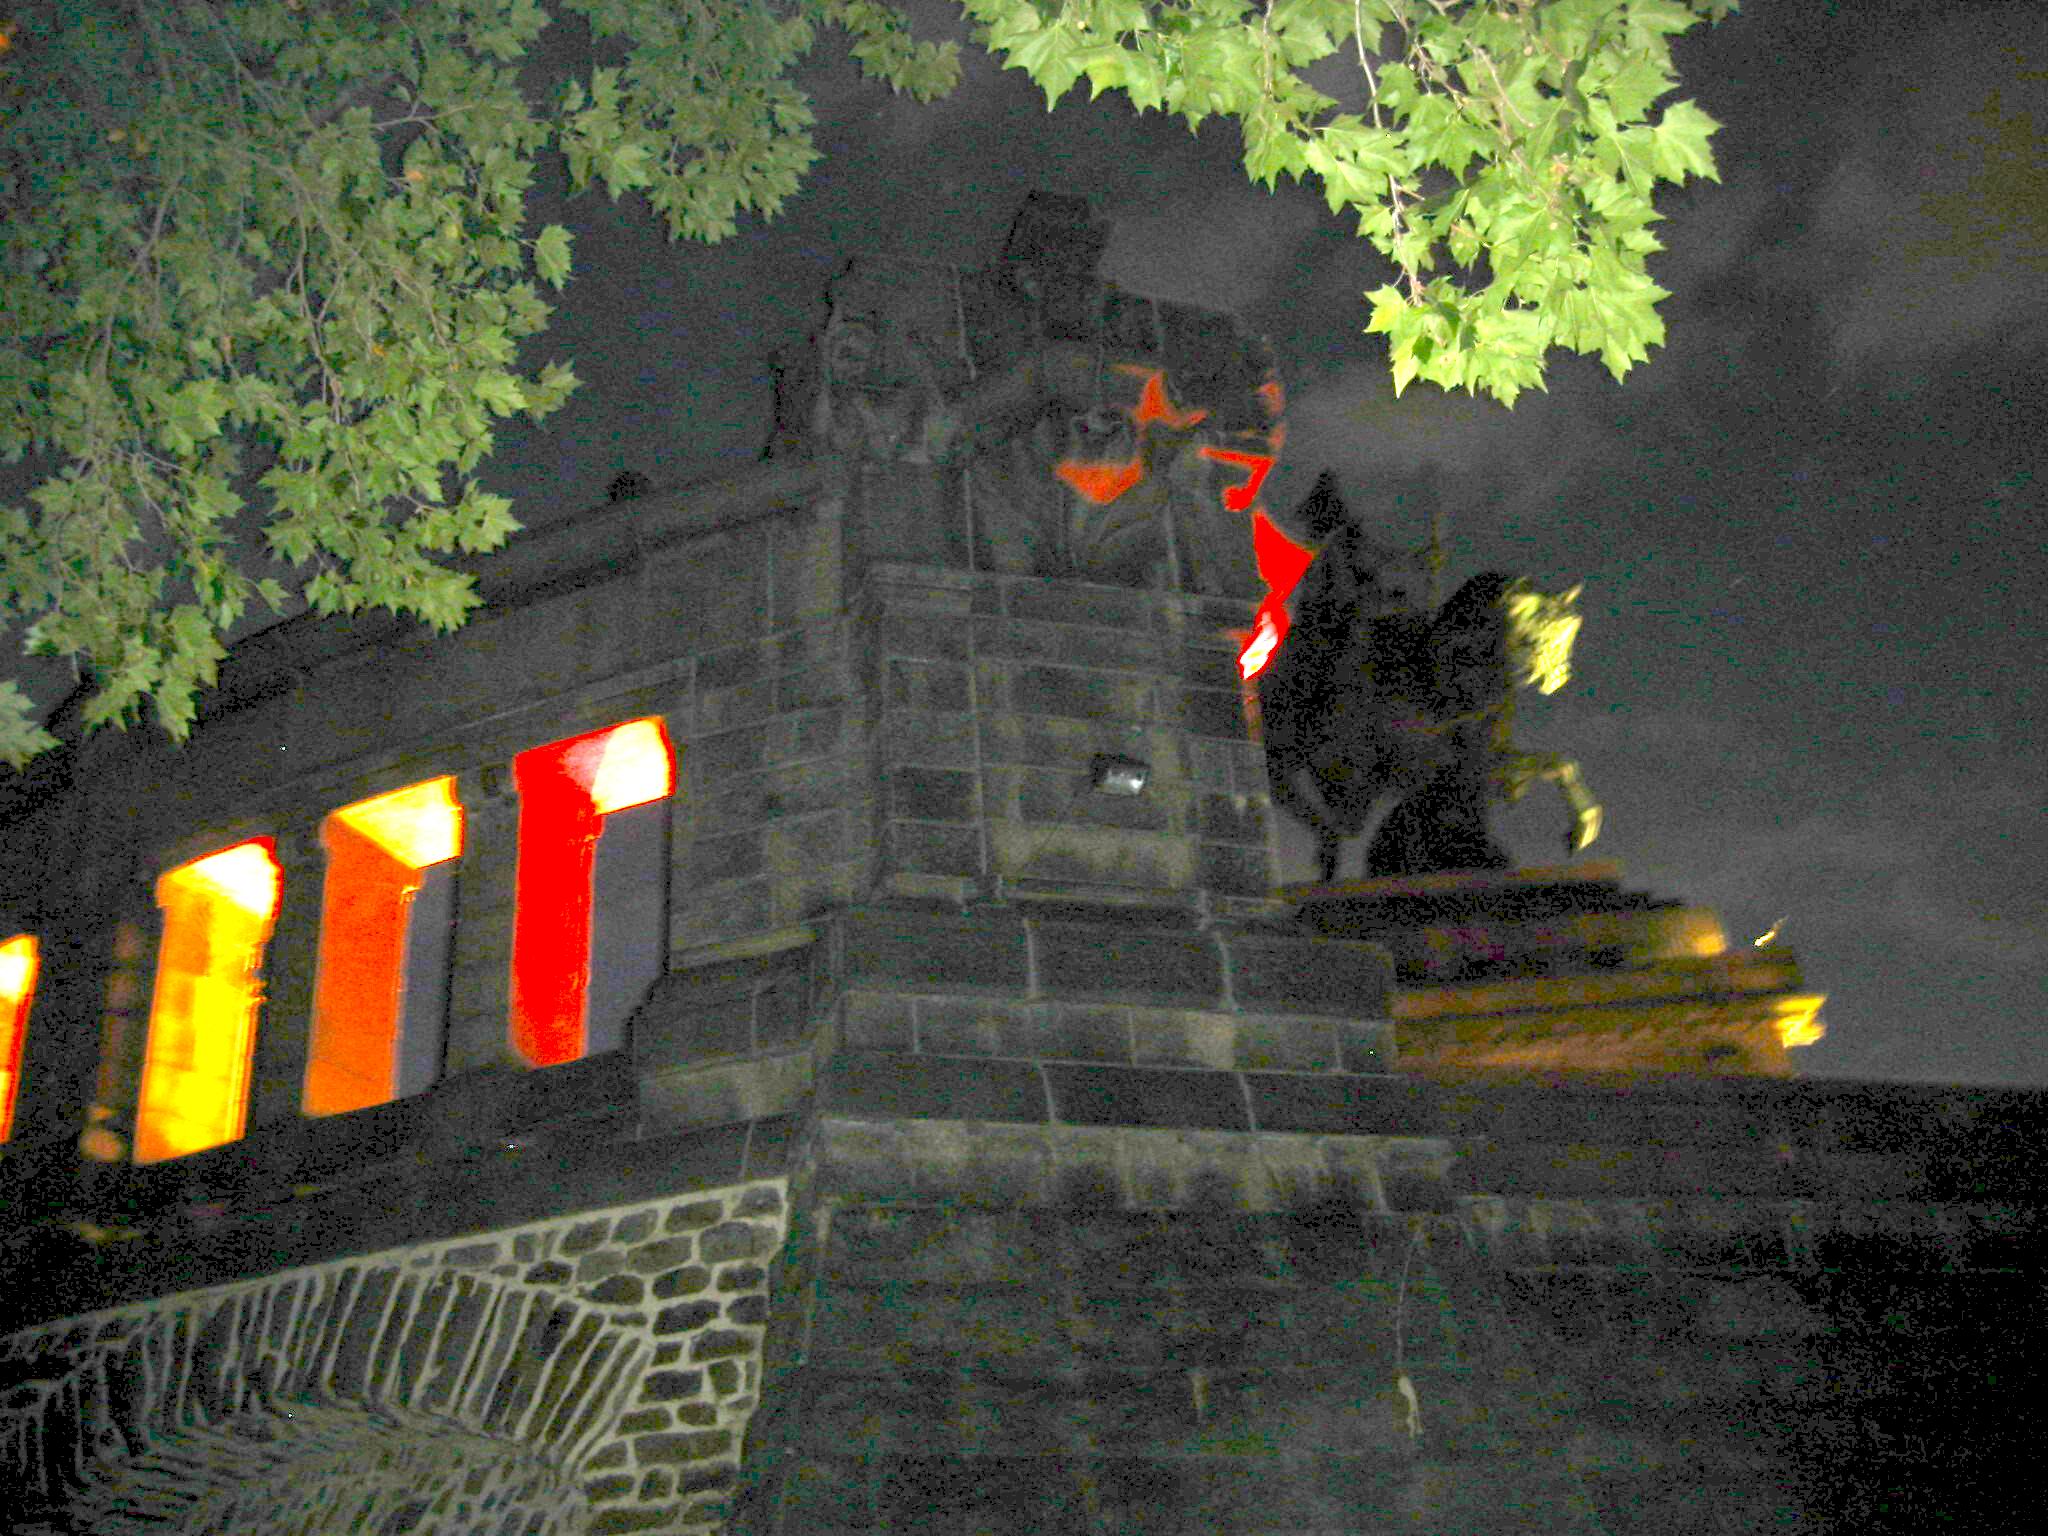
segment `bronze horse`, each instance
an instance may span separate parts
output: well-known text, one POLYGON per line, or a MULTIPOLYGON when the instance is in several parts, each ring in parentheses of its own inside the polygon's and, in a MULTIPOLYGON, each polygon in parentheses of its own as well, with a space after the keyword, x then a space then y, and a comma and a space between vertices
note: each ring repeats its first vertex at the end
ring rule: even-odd
POLYGON ((1518 750, 1512 740, 1514 687, 1553 692, 1568 679, 1570 650, 1580 622, 1575 606, 1578 590, 1546 595, 1525 579, 1490 572, 1468 580, 1434 613, 1400 584, 1402 557, 1374 545, 1345 517, 1327 481, 1313 494, 1326 538, 1295 594, 1290 631, 1256 682, 1272 799, 1316 833, 1321 878, 1335 881, 1344 840, 1362 833, 1378 806, 1394 800, 1366 852, 1368 876, 1407 875, 1454 869, 1510 867, 1514 862, 1488 831, 1492 801, 1517 799, 1539 778, 1558 784, 1572 815, 1565 848, 1575 853, 1595 840, 1602 816, 1572 759, 1518 750))

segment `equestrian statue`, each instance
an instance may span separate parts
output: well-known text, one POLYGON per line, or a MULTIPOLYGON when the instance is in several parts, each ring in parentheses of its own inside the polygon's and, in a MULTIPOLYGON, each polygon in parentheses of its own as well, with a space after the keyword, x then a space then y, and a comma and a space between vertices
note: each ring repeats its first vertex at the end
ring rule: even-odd
POLYGON ((1557 784, 1570 811, 1566 853, 1576 853, 1595 840, 1602 815, 1571 758, 1519 750, 1512 738, 1515 687, 1532 685, 1547 695, 1568 681, 1570 651, 1580 624, 1576 589, 1546 594, 1525 578, 1489 573, 1472 577, 1432 612, 1417 557, 1378 546, 1348 517, 1326 472, 1293 519, 1319 547, 1293 596, 1287 635, 1255 680, 1272 799, 1315 832, 1322 880, 1335 881, 1344 841, 1363 833, 1377 809, 1389 806, 1366 850, 1365 873, 1372 878, 1511 866, 1515 862, 1489 832, 1491 802, 1517 799, 1538 779, 1557 784))

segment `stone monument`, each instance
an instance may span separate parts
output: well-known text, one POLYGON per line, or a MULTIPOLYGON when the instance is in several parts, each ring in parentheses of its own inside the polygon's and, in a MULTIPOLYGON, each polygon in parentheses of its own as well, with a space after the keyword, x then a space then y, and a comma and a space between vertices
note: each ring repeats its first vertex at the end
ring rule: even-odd
MULTIPOLYGON (((310 1536, 752 1536, 995 1531, 1667 1536, 1767 1530, 2022 1530, 2039 1506, 2026 1360, 2046 1349, 2048 1095, 1791 1080, 1818 1003, 1784 950, 1730 951, 1713 913, 1626 889, 1612 865, 1507 867, 1482 818, 1505 770, 1493 649, 1470 704, 1434 691, 1522 592, 1488 580, 1443 612, 1336 522, 1308 531, 1328 562, 1293 608, 1300 630, 1349 582, 1418 643, 1372 675, 1464 753, 1460 770, 1374 777, 1392 714, 1337 688, 1371 730, 1317 735, 1255 674, 1271 606, 1250 536, 1281 421, 1269 358, 1232 320, 1100 283, 1084 206, 1037 198, 991 266, 862 261, 837 283, 815 354, 784 367, 771 461, 688 486, 641 487, 524 535, 480 566, 481 610, 455 636, 309 616, 239 645, 184 749, 137 731, 76 741, 0 793, 0 907, 41 944, 41 979, 11 999, 20 1086, 0 1193, 0 1528, 35 1536, 298 1531, 310 1536), (239 1034, 212 1008, 162 1012, 164 875, 254 843, 275 858, 274 921, 238 960, 239 1034), (429 787, 462 821, 440 905, 414 900, 380 963, 333 890, 328 824, 429 787), (307 1098, 337 956, 405 996, 445 997, 431 1072, 331 1114, 307 1098), (1384 835, 1391 874, 1284 884, 1254 710, 1264 692, 1268 750, 1304 769, 1355 772, 1414 829, 1384 835), (530 851, 577 870, 589 926, 580 1051, 516 1057, 515 977, 538 957, 530 851), (234 1123, 202 1149, 135 1160, 170 1016, 209 1049, 234 1123), (657 964, 600 1022, 597 972, 651 934, 657 964), (539 818, 535 752, 588 794, 589 819, 539 818), (666 793, 622 797, 651 752, 666 793)), ((396 1005, 357 1045, 410 1045, 422 1011, 396 1005)))

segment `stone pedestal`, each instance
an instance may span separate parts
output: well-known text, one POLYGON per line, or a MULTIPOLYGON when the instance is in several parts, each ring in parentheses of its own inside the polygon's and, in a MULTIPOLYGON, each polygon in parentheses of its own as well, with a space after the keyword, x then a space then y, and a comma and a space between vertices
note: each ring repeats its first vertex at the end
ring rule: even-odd
POLYGON ((1396 988, 1389 1003, 1401 1069, 1439 1077, 1475 1073, 1793 1075, 1788 1050, 1821 1039, 1821 995, 1805 990, 1795 955, 1779 947, 1731 952, 1715 913, 1623 889, 1614 863, 1589 863, 1567 867, 1461 872, 1282 889, 1308 926, 1326 936, 1380 943, 1395 959, 1396 988))

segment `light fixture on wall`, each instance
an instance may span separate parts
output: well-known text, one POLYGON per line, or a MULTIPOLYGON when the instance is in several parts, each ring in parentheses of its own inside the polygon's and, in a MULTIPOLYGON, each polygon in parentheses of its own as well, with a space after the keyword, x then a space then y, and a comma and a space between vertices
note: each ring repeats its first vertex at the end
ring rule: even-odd
POLYGON ((1090 786, 1093 791, 1107 795, 1134 797, 1144 792, 1151 768, 1147 762, 1119 754, 1099 753, 1092 757, 1090 767, 1090 786))

